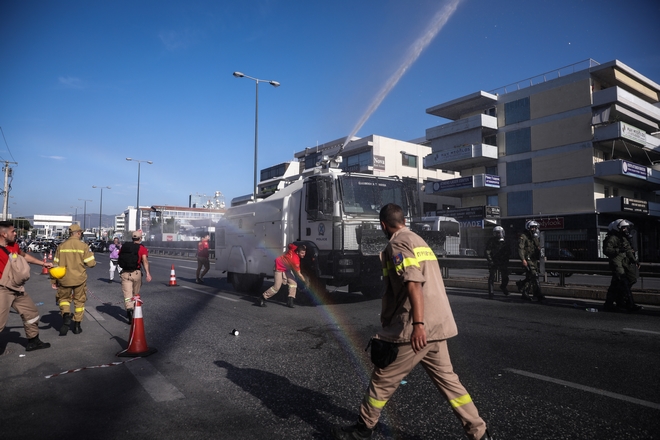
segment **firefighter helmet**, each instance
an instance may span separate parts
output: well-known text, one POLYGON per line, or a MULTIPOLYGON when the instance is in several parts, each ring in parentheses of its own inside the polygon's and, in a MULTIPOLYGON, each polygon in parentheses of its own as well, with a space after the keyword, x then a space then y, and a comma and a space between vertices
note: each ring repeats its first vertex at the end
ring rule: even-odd
POLYGON ((66 267, 53 267, 49 269, 49 272, 52 277, 56 279, 60 279, 63 278, 66 273, 66 267))

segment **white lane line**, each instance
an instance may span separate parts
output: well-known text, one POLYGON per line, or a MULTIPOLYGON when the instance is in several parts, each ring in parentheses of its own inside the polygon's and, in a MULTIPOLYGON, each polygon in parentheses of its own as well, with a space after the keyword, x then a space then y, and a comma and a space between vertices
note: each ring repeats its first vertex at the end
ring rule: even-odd
POLYGON ((223 296, 197 289, 186 286, 180 286, 182 287, 193 291, 202 293, 219 298, 235 302, 239 302, 240 300, 223 296))
POLYGON ((508 368, 505 368, 505 371, 553 383, 578 389, 600 395, 644 406, 651 408, 660 410, 660 404, 654 403, 623 395, 602 390, 595 388, 574 383, 537 374, 520 370, 508 368))
POLYGON ((645 330, 641 329, 627 328, 623 328, 624 331, 628 331, 645 333, 657 335, 660 335, 660 332, 645 330))
POLYGON ((131 362, 125 364, 128 369, 152 398, 155 402, 162 402, 176 400, 185 398, 185 396, 173 385, 150 363, 145 358, 142 362, 131 362))
MULTIPOLYGON (((196 270, 198 268, 196 267, 192 267, 182 266, 178 266, 178 268, 188 269, 192 270, 196 270)), ((176 264, 175 266, 175 270, 177 268, 176 264)))
POLYGON ((85 312, 90 314, 95 320, 100 321, 105 321, 105 318, 98 312, 97 312, 95 308, 87 308, 86 306, 85 311, 85 312))

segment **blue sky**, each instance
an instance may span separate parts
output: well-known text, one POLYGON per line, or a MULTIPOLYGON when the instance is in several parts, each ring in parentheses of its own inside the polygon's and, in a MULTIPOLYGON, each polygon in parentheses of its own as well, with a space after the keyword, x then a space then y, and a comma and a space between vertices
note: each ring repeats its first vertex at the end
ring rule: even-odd
MULTIPOLYGON (((0 3, 0 123, 5 138, 0 140, 0 160, 14 162, 8 211, 16 216, 38 214, 69 215, 88 198, 87 213, 98 213, 100 190, 91 186, 111 186, 103 192, 103 214, 117 214, 137 201, 137 163, 125 161, 126 157, 154 161, 153 165, 141 164, 140 205, 187 205, 189 194, 222 192, 227 199, 251 193, 254 153, 255 82, 231 76, 233 71, 282 84, 276 89, 265 83, 259 84, 259 169, 292 159, 294 152, 348 135, 392 74, 400 68, 412 44, 424 33, 432 17, 449 2, 440 0, 224 1, 31 1, 5 0, 0 3)), ((591 58, 602 63, 617 59, 653 80, 660 83, 660 3, 654 0, 602 1, 558 0, 462 0, 448 21, 357 133, 358 137, 374 134, 405 140, 423 137, 426 129, 447 121, 425 114, 426 108, 480 90, 490 90, 591 58)))

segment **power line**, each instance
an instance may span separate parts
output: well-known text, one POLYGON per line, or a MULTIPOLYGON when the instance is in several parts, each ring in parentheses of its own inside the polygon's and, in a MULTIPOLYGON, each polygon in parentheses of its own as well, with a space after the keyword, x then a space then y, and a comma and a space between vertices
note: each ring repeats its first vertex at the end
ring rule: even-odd
MULTIPOLYGON (((16 161, 13 156, 7 142, 5 137, 4 132, 1 126, 0 127, 0 131, 2 134, 2 136, 8 151, 13 162, 17 162, 16 161)), ((2 158, 0 156, 0 159, 2 159, 2 161, 6 161, 2 158)))

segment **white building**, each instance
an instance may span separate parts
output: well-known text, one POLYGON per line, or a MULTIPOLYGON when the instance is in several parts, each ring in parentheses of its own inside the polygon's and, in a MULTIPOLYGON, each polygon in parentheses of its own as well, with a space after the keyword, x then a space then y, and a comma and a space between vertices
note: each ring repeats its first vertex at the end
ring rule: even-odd
POLYGON ((60 238, 68 235, 68 228, 73 222, 72 216, 68 215, 61 216, 53 215, 34 215, 33 226, 33 233, 35 238, 60 238))

